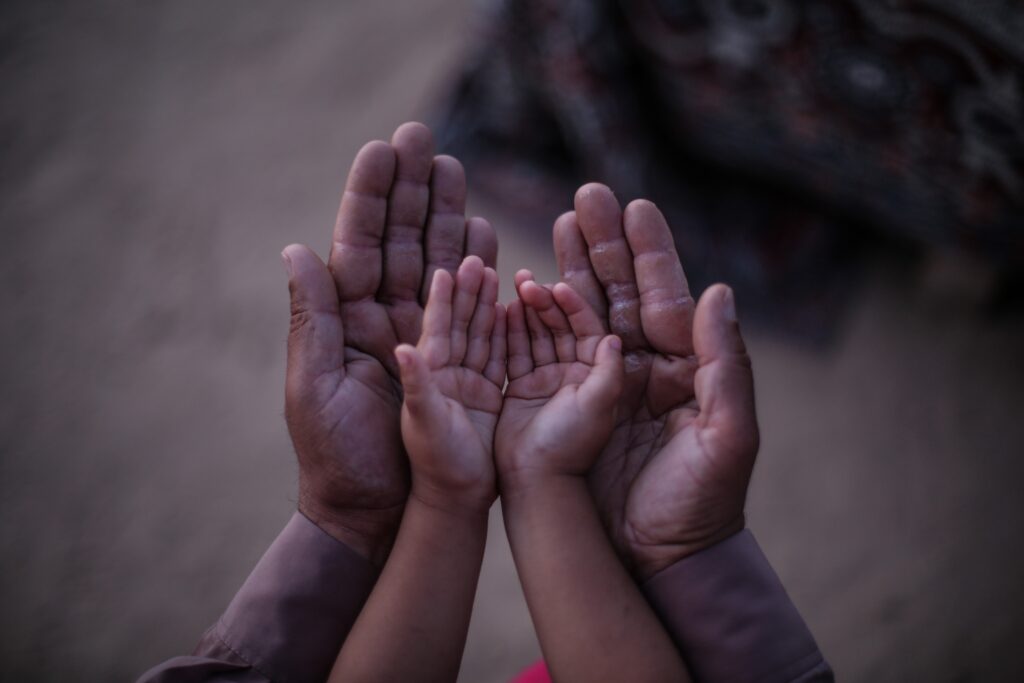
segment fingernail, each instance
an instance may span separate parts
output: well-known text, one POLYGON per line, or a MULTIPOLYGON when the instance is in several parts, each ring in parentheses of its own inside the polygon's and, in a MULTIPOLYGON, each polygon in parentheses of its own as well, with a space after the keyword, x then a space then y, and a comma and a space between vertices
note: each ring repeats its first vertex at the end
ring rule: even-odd
POLYGON ((609 342, 610 347, 616 351, 620 351, 622 347, 622 343, 621 339, 617 336, 612 336, 609 342))
POLYGON ((293 273, 293 267, 291 259, 286 250, 281 252, 281 258, 287 274, 290 279, 293 273))
POLYGON ((736 322, 737 318, 734 295, 732 289, 727 286, 722 296, 723 302, 723 315, 729 322, 736 322))

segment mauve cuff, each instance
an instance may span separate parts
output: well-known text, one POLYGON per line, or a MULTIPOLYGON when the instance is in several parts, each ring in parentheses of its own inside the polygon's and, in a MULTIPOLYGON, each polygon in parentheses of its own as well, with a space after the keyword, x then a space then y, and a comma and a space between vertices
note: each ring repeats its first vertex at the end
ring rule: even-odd
POLYGON ((680 561, 650 578, 642 589, 684 657, 697 681, 764 681, 770 683, 832 681, 833 675, 806 625, 750 532, 745 530, 712 547, 680 561))
POLYGON ((198 655, 214 654, 226 647, 270 680, 283 683, 318 683, 326 679, 342 645, 375 583, 378 573, 368 561, 326 533, 297 511, 259 562, 217 623, 208 631, 193 654, 198 655))

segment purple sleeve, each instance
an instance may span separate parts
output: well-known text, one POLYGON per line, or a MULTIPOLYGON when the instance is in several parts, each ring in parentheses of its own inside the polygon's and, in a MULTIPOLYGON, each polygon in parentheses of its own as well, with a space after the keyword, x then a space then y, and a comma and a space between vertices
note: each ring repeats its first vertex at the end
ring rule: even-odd
POLYGON ((221 617, 204 635, 191 656, 171 659, 143 674, 138 683, 212 683, 216 682, 261 683, 272 680, 293 683, 311 683, 325 680, 349 631, 374 585, 378 574, 370 563, 297 512, 267 551, 221 617))
POLYGON ((833 674, 803 620, 750 532, 745 530, 714 546, 680 561, 655 575, 643 585, 644 593, 666 627, 698 681, 763 681, 768 683, 833 681, 833 674))

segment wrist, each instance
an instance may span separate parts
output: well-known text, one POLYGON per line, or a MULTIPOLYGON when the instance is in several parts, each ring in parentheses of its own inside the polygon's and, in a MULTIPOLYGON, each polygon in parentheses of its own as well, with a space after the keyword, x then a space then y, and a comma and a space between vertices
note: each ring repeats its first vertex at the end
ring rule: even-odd
POLYGON ((500 492, 503 503, 511 503, 516 504, 524 500, 528 501, 546 495, 557 495, 562 492, 578 489, 587 490, 587 480, 585 475, 581 474, 544 469, 519 469, 502 473, 499 479, 500 492))
POLYGON ((745 515, 741 514, 725 524, 716 526, 713 530, 695 534, 680 534, 676 540, 658 542, 648 539, 631 527, 627 527, 633 572, 639 582, 644 582, 658 573, 683 560, 710 548, 741 532, 745 527, 745 515))
POLYGON ((539 487, 544 487, 552 482, 569 481, 585 482, 588 469, 584 468, 569 468, 561 467, 551 464, 553 459, 549 457, 533 457, 529 463, 518 463, 510 464, 513 458, 505 457, 504 461, 505 465, 498 468, 498 488, 502 497, 512 497, 531 492, 539 487))
POLYGON ((454 489, 433 484, 414 475, 409 500, 447 515, 469 519, 486 518, 493 503, 497 496, 497 492, 493 483, 485 485, 454 489))
POLYGON ((339 509, 324 505, 318 501, 300 493, 298 503, 299 512, 330 536, 342 543, 367 560, 379 570, 383 567, 394 543, 402 515, 404 505, 380 509, 339 509))

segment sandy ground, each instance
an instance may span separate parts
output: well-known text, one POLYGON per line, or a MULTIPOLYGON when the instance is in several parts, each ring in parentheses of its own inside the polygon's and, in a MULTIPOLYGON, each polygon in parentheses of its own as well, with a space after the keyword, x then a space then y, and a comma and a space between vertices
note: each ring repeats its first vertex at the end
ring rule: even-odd
MULTIPOLYGON (((397 123, 428 114, 472 37, 469 0, 406 0, 388 3, 184 2, 4 3, 0 37, 0 276, 0 351, 0 568, 0 668, 6 681, 128 681, 159 660, 187 651, 220 612, 294 508, 296 473, 281 413, 287 297, 278 251, 290 241, 304 241, 325 252, 344 172, 362 141, 387 136, 397 123)), ((1022 667, 1018 636, 1024 621, 1022 404, 1024 323, 1019 316, 990 321, 956 299, 923 291, 915 274, 882 263, 862 282, 839 342, 826 349, 806 349, 761 330, 750 330, 765 443, 751 490, 748 519, 841 678, 852 681, 1009 681, 1022 667)), ((539 655, 499 520, 495 514, 461 680, 501 682, 539 655)), ((523 265, 552 274, 544 226, 523 226, 499 212, 503 279, 523 265)))

